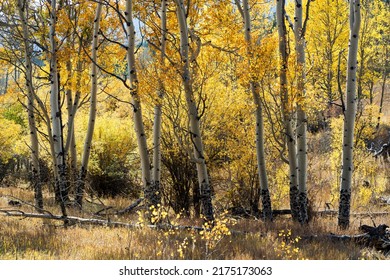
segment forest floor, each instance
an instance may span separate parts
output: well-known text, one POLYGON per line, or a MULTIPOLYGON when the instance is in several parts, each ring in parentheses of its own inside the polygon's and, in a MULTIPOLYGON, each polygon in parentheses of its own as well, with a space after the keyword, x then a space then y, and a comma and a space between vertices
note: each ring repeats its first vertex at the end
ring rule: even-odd
MULTIPOLYGON (((300 260, 305 259, 317 260, 376 259, 390 259, 374 249, 361 247, 351 242, 334 241, 322 237, 331 234, 359 234, 358 226, 362 224, 372 225, 374 220, 369 217, 351 217, 351 227, 344 232, 337 228, 337 215, 314 216, 308 225, 303 227, 292 222, 289 215, 277 217, 273 223, 268 224, 255 219, 244 219, 231 217, 225 213, 218 214, 213 230, 169 229, 153 229, 146 226, 142 214, 136 213, 110 217, 114 221, 137 224, 135 228, 114 228, 106 226, 88 225, 81 224, 64 227, 63 222, 49 219, 10 217, 0 213, 0 259, 86 260, 161 259, 165 260, 176 259, 266 259, 300 260)), ((36 212, 33 207, 23 203, 23 201, 33 201, 33 192, 25 187, 0 188, 0 209, 15 209, 27 213, 36 212), (23 204, 13 206, 9 205, 9 201, 17 199, 23 204)), ((70 208, 68 215, 87 218, 97 218, 90 214, 101 208, 101 204, 90 201, 85 203, 85 211, 81 212, 70 208)), ((192 220, 179 216, 169 215, 171 224, 209 227, 198 220, 192 220)), ((114 205, 116 209, 124 209, 130 202, 123 198, 112 200, 108 199, 104 201, 105 205, 114 205)), ((58 207, 50 196, 45 194, 45 208, 53 214, 59 214, 58 207)), ((375 216, 375 224, 389 224, 390 215, 375 216)), ((154 216, 166 216, 163 210, 154 210, 154 216)), ((390 206, 383 206, 380 210, 390 212, 390 206)))

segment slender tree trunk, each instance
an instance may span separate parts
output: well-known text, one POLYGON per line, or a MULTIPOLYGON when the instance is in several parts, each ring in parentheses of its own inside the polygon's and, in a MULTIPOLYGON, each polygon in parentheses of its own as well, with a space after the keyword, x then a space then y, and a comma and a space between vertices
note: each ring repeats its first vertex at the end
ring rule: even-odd
POLYGON ((286 137, 286 142, 288 151, 288 155, 290 179, 290 205, 293 219, 298 221, 300 212, 299 209, 298 195, 299 191, 298 189, 297 156, 296 139, 293 127, 293 123, 295 116, 289 98, 287 84, 288 83, 287 76, 288 63, 287 40, 287 35, 285 21, 284 22, 285 14, 285 0, 277 0, 277 8, 276 12, 279 38, 279 52, 281 62, 280 69, 280 84, 281 106, 286 137))
POLYGON ((75 174, 76 169, 77 171, 77 158, 76 141, 74 127, 71 134, 70 152, 69 154, 70 158, 70 168, 72 171, 72 178, 75 174))
POLYGON ((51 185, 55 187, 54 188, 55 198, 57 202, 61 202, 59 191, 56 184, 59 173, 58 167, 56 163, 56 158, 54 144, 53 133, 51 123, 51 118, 49 114, 46 106, 39 97, 39 96, 35 94, 34 97, 37 102, 37 104, 43 116, 43 119, 47 129, 47 135, 50 149, 50 153, 51 159, 53 166, 53 173, 54 184, 51 185))
POLYGON ((51 89, 50 100, 51 116, 53 139, 54 151, 56 163, 58 170, 58 176, 56 182, 56 187, 60 196, 60 203, 62 214, 66 217, 66 204, 69 200, 68 195, 68 188, 66 172, 66 162, 63 141, 63 132, 61 111, 59 94, 60 96, 59 87, 59 75, 57 65, 57 51, 56 34, 57 4, 56 0, 51 0, 50 23, 50 29, 49 33, 51 57, 50 62, 50 77, 51 89))
POLYGON ((257 83, 251 85, 256 107, 256 142, 257 158, 258 172, 260 183, 260 195, 262 203, 262 218, 267 221, 271 221, 273 220, 270 194, 268 186, 268 180, 266 170, 266 166, 264 144, 264 134, 263 119, 261 103, 258 90, 259 87, 257 83))
POLYGON ((47 130, 47 132, 49 143, 51 159, 53 167, 53 182, 55 197, 56 202, 60 202, 61 201, 60 197, 59 188, 58 190, 57 185, 59 174, 59 172, 58 167, 56 163, 57 159, 56 158, 54 144, 53 133, 51 125, 51 118, 48 112, 45 104, 40 100, 39 96, 35 95, 35 97, 37 100, 38 105, 43 115, 47 130))
POLYGON ((369 97, 370 105, 373 105, 373 98, 374 98, 373 94, 374 86, 375 84, 373 80, 371 80, 368 82, 369 92, 369 97))
POLYGON ((188 28, 184 3, 182 0, 175 0, 177 7, 177 15, 180 31, 180 46, 182 65, 182 71, 181 75, 183 83, 187 103, 190 128, 190 136, 193 146, 193 159, 196 163, 198 180, 200 191, 201 211, 205 218, 210 221, 214 220, 214 215, 213 211, 211 186, 209 181, 202 139, 197 105, 193 95, 192 80, 190 69, 189 52, 188 28))
POLYGON ((8 90, 8 84, 9 76, 9 72, 7 68, 5 75, 5 79, 3 93, 1 94, 6 94, 8 90))
MULTIPOLYGON (((67 111, 68 115, 68 123, 67 136, 66 140, 65 149, 70 158, 70 169, 75 170, 77 166, 77 155, 75 141, 74 125, 75 115, 77 108, 75 108, 73 104, 78 105, 78 101, 74 102, 73 99, 71 85, 71 77, 76 73, 72 70, 72 66, 71 62, 67 62, 68 80, 69 86, 66 92, 67 111)), ((75 75, 79 75, 78 71, 75 75)))
MULTIPOLYGON (((152 199, 156 204, 161 203, 161 193, 160 189, 161 171, 161 133, 162 111, 162 101, 165 92, 164 85, 161 74, 159 78, 158 84, 159 82, 158 98, 157 103, 154 109, 153 139, 153 153, 152 176, 152 193, 155 197, 152 199)), ((166 38, 167 24, 166 20, 167 10, 167 5, 166 0, 161 0, 161 34, 162 32, 161 41, 160 66, 160 75, 163 71, 164 64, 166 48, 166 38)))
POLYGON ((98 40, 100 24, 100 21, 102 10, 103 3, 98 2, 94 21, 91 59, 92 57, 91 72, 91 82, 90 105, 89 118, 87 132, 85 140, 84 145, 80 170, 76 188, 76 202, 81 209, 82 205, 83 195, 84 195, 85 183, 88 167, 95 124, 96 117, 97 97, 97 62, 98 40))
MULTIPOLYGON (((69 171, 71 180, 74 185, 74 180, 77 176, 77 154, 75 136, 74 124, 79 104, 80 98, 81 79, 82 69, 81 53, 83 46, 82 42, 82 38, 79 38, 79 43, 76 66, 76 71, 74 71, 72 66, 72 62, 70 59, 66 64, 67 72, 68 76, 67 79, 68 87, 66 91, 66 97, 68 118, 67 133, 65 148, 66 155, 69 160, 69 171), (73 96, 73 92, 72 87, 73 83, 72 78, 76 74, 76 81, 74 99, 73 96)), ((77 12, 74 6, 68 5, 66 9, 70 20, 74 20, 77 16, 77 12)), ((73 32, 73 33, 68 35, 69 37, 67 40, 68 48, 72 50, 76 40, 77 35, 73 32)))
MULTIPOLYGON (((295 19, 294 30, 296 49, 298 72, 297 94, 298 98, 297 105, 297 149, 298 171, 298 187, 299 193, 298 198, 300 214, 299 219, 299 223, 308 223, 307 203, 308 201, 306 181, 307 183, 307 136, 306 138, 307 130, 307 118, 304 106, 306 93, 305 92, 305 84, 306 80, 305 67, 305 29, 303 31, 302 0, 295 0, 295 19)), ((310 3, 308 0, 307 5, 310 3)))
MULTIPOLYGON (((266 167, 264 144, 264 134, 263 121, 262 106, 259 94, 259 83, 253 79, 250 82, 250 88, 255 106, 256 128, 256 146, 257 164, 260 187, 260 191, 258 191, 254 201, 255 205, 254 211, 258 213, 258 207, 257 207, 260 197, 262 201, 262 215, 264 220, 272 221, 272 211, 270 195, 268 185, 268 181, 266 167)), ((251 62, 253 58, 253 50, 251 34, 251 20, 248 0, 242 0, 242 14, 244 22, 245 40, 247 45, 248 67, 251 68, 251 62)), ((236 0, 236 5, 241 9, 240 1, 236 0)))
POLYGON ((35 91, 33 85, 32 63, 31 59, 32 51, 28 38, 29 38, 27 26, 26 14, 28 11, 28 3, 22 0, 18 0, 17 7, 21 22, 23 41, 24 46, 25 62, 25 77, 27 89, 27 103, 28 121, 30 133, 30 145, 32 163, 31 178, 31 182, 34 188, 35 204, 38 209, 43 209, 43 203, 42 186, 40 178, 39 153, 39 145, 36 125, 35 118, 35 91))
POLYGON ((356 86, 357 60, 358 41, 360 25, 360 0, 350 0, 350 33, 348 55, 347 74, 346 97, 344 117, 342 164, 339 208, 338 225, 342 228, 348 228, 349 224, 350 216, 351 190, 353 167, 353 145, 355 121, 357 103, 356 96, 356 86))
POLYGON ((357 73, 357 112, 361 112, 364 110, 364 106, 363 101, 366 98, 363 94, 363 81, 364 81, 363 77, 366 71, 366 62, 368 58, 366 53, 367 43, 369 40, 369 34, 368 34, 372 17, 371 15, 372 11, 371 5, 370 1, 365 5, 365 8, 361 11, 364 13, 361 17, 362 21, 361 19, 359 34, 360 38, 359 39, 358 51, 359 63, 359 70, 357 73))
POLYGON ((381 92, 379 108, 379 114, 377 122, 376 129, 379 129, 380 124, 381 116, 383 109, 384 96, 386 87, 387 75, 386 63, 388 56, 388 50, 386 46, 385 53, 385 62, 383 62, 383 68, 382 79, 381 92))
MULTIPOLYGON (((75 171, 77 170, 77 154, 75 136, 74 127, 74 123, 80 100, 81 90, 80 92, 81 84, 82 62, 80 56, 81 51, 82 47, 80 41, 80 46, 78 52, 78 58, 76 72, 76 90, 74 100, 72 97, 72 91, 70 90, 67 91, 67 100, 68 122, 68 126, 66 142, 65 147, 66 154, 70 154, 70 159, 71 169, 75 171)), ((75 73, 69 69, 68 72, 71 76, 75 73)), ((67 64, 67 67, 71 66, 71 64, 67 64)))
POLYGON ((66 97, 67 111, 68 124, 67 133, 65 148, 65 155, 68 160, 69 172, 70 189, 74 188, 74 179, 76 174, 77 162, 77 155, 75 139, 74 127, 74 123, 75 115, 73 112, 73 96, 71 86, 72 88, 72 79, 71 79, 74 74, 71 61, 68 61, 66 65, 68 78, 67 79, 68 87, 65 93, 66 97))
POLYGON ((364 66, 366 62, 365 61, 365 55, 364 46, 361 47, 360 56, 360 63, 359 61, 360 66, 359 71, 357 75, 357 102, 358 100, 357 106, 357 110, 359 111, 363 110, 363 106, 362 102, 364 97, 363 96, 363 80, 362 78, 364 74, 364 66))
POLYGON ((149 155, 144 127, 140 98, 138 91, 138 82, 134 51, 135 51, 135 33, 132 12, 132 0, 127 0, 126 3, 126 13, 125 11, 127 30, 127 40, 128 44, 127 53, 127 59, 130 82, 130 92, 132 100, 134 123, 141 163, 142 179, 145 199, 148 206, 156 205, 159 201, 156 201, 157 194, 152 186, 152 182, 151 169, 149 155))

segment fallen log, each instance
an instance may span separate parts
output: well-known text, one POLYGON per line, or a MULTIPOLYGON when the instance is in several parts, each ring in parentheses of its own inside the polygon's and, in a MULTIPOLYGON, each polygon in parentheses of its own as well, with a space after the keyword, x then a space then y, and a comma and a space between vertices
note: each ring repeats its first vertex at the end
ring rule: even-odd
MULTIPOLYGON (((390 212, 388 212, 382 211, 384 212, 366 212, 350 213, 350 216, 358 217, 362 217, 366 216, 369 217, 376 216, 380 216, 389 215, 390 213, 390 212)), ((313 211, 312 213, 313 215, 322 216, 326 216, 328 215, 332 216, 334 215, 338 215, 338 211, 334 210, 322 210, 318 211, 313 211)), ((281 210, 273 210, 273 214, 274 216, 283 215, 289 215, 291 214, 291 210, 289 209, 283 209, 281 210)))
POLYGON ((381 252, 386 256, 390 256, 390 232, 386 229, 390 228, 384 224, 382 224, 376 227, 372 227, 367 225, 362 225, 359 229, 365 233, 353 235, 339 235, 333 234, 323 235, 319 235, 303 236, 301 240, 329 240, 339 242, 353 242, 361 246, 373 248, 381 252))
POLYGON ((143 198, 140 198, 138 199, 133 203, 124 209, 120 210, 115 213, 118 215, 122 215, 130 212, 136 208, 143 200, 143 198))
POLYGON ((107 212, 107 210, 109 210, 113 208, 112 206, 108 206, 108 207, 103 208, 93 214, 98 215, 99 215, 103 212, 107 212))
MULTIPOLYGON (((258 218, 262 217, 262 212, 260 212, 257 214, 251 214, 251 212, 249 209, 245 209, 244 207, 237 206, 235 207, 231 207, 227 209, 230 215, 234 217, 238 217, 245 218, 254 217, 258 218)), ((272 210, 272 214, 275 218, 275 216, 286 215, 291 215, 291 210, 289 209, 275 209, 277 210, 272 210)))
POLYGON ((390 255, 390 233, 387 229, 390 227, 384 224, 381 224, 380 226, 374 227, 363 225, 360 228, 361 231, 365 232, 365 235, 360 238, 361 239, 356 242, 360 243, 359 242, 363 245, 375 248, 376 250, 381 251, 386 255, 390 255))
MULTIPOLYGON (((114 221, 101 219, 89 218, 84 218, 72 216, 67 216, 57 215, 49 213, 39 214, 41 213, 27 213, 20 210, 14 209, 0 209, 0 214, 5 216, 27 218, 34 218, 54 220, 63 221, 68 226, 79 224, 82 225, 90 225, 103 226, 117 228, 121 227, 126 228, 138 229, 144 226, 153 229, 159 229, 166 230, 173 229, 182 230, 209 231, 210 229, 202 227, 197 226, 179 225, 172 225, 168 223, 151 224, 141 225, 138 223, 127 223, 114 221)), ((245 233, 243 232, 231 231, 231 233, 245 233)))
POLYGON ((0 209, 0 213, 6 216, 16 217, 29 218, 36 218, 56 220, 61 221, 68 222, 69 225, 75 224, 94 225, 104 226, 117 227, 124 227, 131 228, 140 227, 136 224, 132 224, 120 222, 111 221, 110 219, 105 220, 101 219, 88 218, 84 218, 72 216, 68 216, 56 215, 49 213, 39 214, 41 213, 27 213, 20 210, 12 209, 0 209))
MULTIPOLYGON (((381 216, 385 216, 390 214, 390 212, 384 211, 382 212, 366 212, 350 213, 350 216, 357 217, 368 217, 381 216)), ((322 211, 314 211, 313 214, 315 215, 324 216, 329 215, 333 216, 334 215, 338 215, 338 211, 334 210, 324 210, 322 211)))

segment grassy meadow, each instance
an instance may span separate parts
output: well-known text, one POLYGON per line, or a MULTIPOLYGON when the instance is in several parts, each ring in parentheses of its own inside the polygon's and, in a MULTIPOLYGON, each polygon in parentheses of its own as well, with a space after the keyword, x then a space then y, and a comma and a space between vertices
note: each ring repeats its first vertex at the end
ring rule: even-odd
MULTIPOLYGON (((363 248, 349 242, 336 242, 320 237, 329 233, 344 234, 357 234, 359 224, 372 224, 371 217, 352 217, 350 230, 341 232, 337 227, 337 216, 314 216, 308 226, 302 227, 291 222, 290 216, 278 216, 273 224, 267 224, 251 218, 243 219, 232 217, 224 213, 219 213, 213 230, 209 231, 181 230, 177 229, 163 230, 146 228, 142 214, 135 213, 121 216, 111 216, 112 220, 138 224, 136 228, 117 228, 89 225, 71 225, 65 229, 63 222, 51 220, 0 216, 0 259, 7 260, 29 259, 52 260, 115 260, 126 259, 139 260, 161 259, 166 260, 175 259, 237 259, 241 260, 262 259, 304 260, 302 259, 327 260, 387 259, 384 255, 370 248, 363 248), (307 238, 315 235, 319 238, 307 238)), ((15 209, 26 212, 34 212, 33 207, 25 204, 19 207, 11 207, 7 202, 16 197, 23 201, 33 201, 33 192, 26 187, 17 187, 0 188, 0 209, 15 209)), ((90 213, 95 212, 101 203, 121 209, 130 203, 124 199, 105 199, 98 201, 87 200, 84 212, 69 208, 69 215, 81 217, 93 217, 90 213)), ((159 209, 151 212, 157 217, 169 218, 173 225, 189 225, 208 226, 197 220, 192 220, 171 214, 159 209)), ((47 194, 45 201, 48 211, 54 214, 59 214, 59 210, 53 199, 47 194)), ((389 223, 388 216, 375 217, 375 224, 389 223)))

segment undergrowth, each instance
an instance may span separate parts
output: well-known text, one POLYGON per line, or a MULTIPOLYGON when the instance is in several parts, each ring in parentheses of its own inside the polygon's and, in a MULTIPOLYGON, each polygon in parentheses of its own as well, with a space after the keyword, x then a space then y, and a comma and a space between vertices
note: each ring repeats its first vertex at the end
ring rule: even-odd
MULTIPOLYGON (((334 242, 318 239, 307 239, 311 236, 333 233, 341 233, 352 234, 357 233, 357 227, 353 227, 348 231, 340 232, 336 226, 337 222, 335 217, 315 217, 308 226, 303 227, 291 222, 290 218, 284 217, 278 218, 272 223, 268 224, 258 220, 232 218, 225 212, 217 213, 213 226, 201 219, 189 219, 184 216, 171 214, 161 206, 148 210, 149 214, 154 222, 168 222, 174 227, 159 229, 152 229, 146 226, 145 213, 132 214, 121 217, 112 217, 117 220, 138 223, 137 227, 131 229, 76 225, 66 228, 58 221, 35 219, 23 219, 12 217, 0 216, 0 259, 48 259, 75 260, 90 259, 94 260, 127 259, 139 260, 200 259, 270 259, 297 260, 310 259, 323 260, 330 259, 334 260, 343 259, 385 259, 383 255, 370 249, 360 247, 351 243, 334 242), (204 229, 186 229, 175 227, 181 225, 196 225, 204 229)), ((5 188, 0 190, 0 209, 11 208, 7 203, 8 196, 31 199, 31 191, 18 188, 5 188)), ((27 212, 32 212, 31 206, 23 205, 18 209, 27 212)), ((86 215, 71 209, 70 214, 75 216, 86 215)), ((377 224, 387 222, 383 219, 376 219, 377 224)), ((370 223, 370 219, 358 221, 362 223, 370 223)), ((54 207, 48 211, 57 211, 54 207)))

